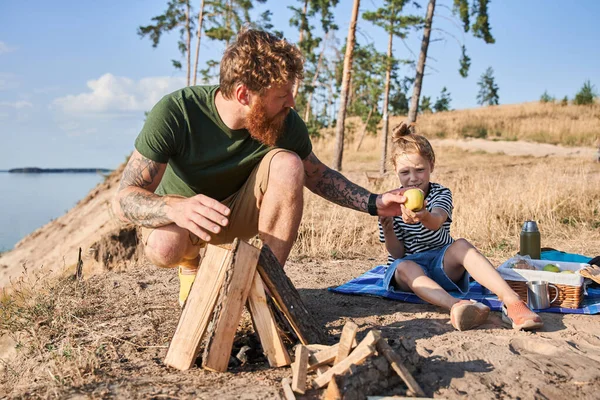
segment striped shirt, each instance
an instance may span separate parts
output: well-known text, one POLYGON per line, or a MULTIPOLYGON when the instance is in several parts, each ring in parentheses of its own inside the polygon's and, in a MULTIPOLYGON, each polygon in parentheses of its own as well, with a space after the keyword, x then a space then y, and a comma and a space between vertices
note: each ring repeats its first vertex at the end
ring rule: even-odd
MULTIPOLYGON (((430 212, 435 208, 439 208, 445 211, 448 215, 448 217, 441 227, 436 231, 428 230, 422 223, 410 224, 404 223, 401 216, 393 217, 393 224, 394 232, 399 241, 403 241, 404 247, 405 255, 426 251, 441 247, 454 242, 450 234, 450 227, 452 220, 452 213, 453 207, 451 190, 437 183, 430 183, 429 192, 426 198, 427 203, 426 208, 430 212)), ((378 222, 379 228, 379 236, 380 242, 385 243, 382 225, 378 222)), ((388 266, 396 259, 392 255, 388 254, 388 266)))

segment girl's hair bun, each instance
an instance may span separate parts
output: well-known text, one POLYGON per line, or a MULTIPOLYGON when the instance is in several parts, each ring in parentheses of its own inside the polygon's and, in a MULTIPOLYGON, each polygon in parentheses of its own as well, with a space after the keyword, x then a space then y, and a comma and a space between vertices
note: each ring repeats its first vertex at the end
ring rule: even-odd
POLYGON ((396 140, 402 137, 407 136, 413 134, 415 134, 415 124, 413 123, 408 124, 405 122, 400 123, 400 124, 393 128, 392 133, 392 140, 396 140))

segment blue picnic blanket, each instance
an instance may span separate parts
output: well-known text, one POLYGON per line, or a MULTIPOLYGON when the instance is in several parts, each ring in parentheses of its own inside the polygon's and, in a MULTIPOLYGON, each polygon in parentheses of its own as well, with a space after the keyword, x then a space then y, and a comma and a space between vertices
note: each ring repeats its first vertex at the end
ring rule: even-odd
MULTIPOLYGON (((329 288, 329 290, 336 293, 362 295, 367 295, 378 296, 390 299, 402 301, 410 303, 427 304, 413 293, 397 291, 388 291, 383 288, 383 279, 386 266, 380 265, 368 271, 362 275, 340 286, 333 288, 329 288)), ((580 309, 573 309, 556 307, 540 310, 542 312, 548 312, 570 314, 596 314, 600 313, 600 289, 588 287, 580 309)), ((479 284, 475 282, 471 282, 469 291, 464 295, 459 292, 449 292, 455 297, 463 299, 472 299, 485 304, 495 311, 501 311, 501 303, 497 297, 479 284)))

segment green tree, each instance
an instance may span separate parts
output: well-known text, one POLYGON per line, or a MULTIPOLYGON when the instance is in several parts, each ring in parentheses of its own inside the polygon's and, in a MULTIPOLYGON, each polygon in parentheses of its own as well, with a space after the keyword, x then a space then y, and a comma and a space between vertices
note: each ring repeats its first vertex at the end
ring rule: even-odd
POLYGON ((573 104, 578 105, 589 105, 594 103, 594 98, 598 96, 595 91, 594 85, 591 84, 590 80, 586 80, 583 85, 579 92, 574 96, 573 104))
POLYGON ((493 74, 493 67, 488 67, 484 74, 483 73, 478 83, 479 88, 480 86, 479 92, 477 96, 477 100, 478 104, 483 105, 498 105, 499 103, 498 87, 495 82, 493 74))
POLYGON ((450 93, 448 92, 446 87, 443 87, 439 97, 436 100, 433 107, 436 112, 450 111, 451 110, 450 106, 451 100, 450 93))
POLYGON ((308 122, 310 118, 311 107, 316 87, 323 82, 320 79, 320 74, 326 63, 325 55, 330 36, 330 30, 337 30, 337 26, 334 22, 334 16, 332 10, 337 4, 339 0, 299 0, 302 4, 302 8, 289 6, 293 13, 290 24, 298 28, 299 32, 298 44, 305 58, 305 78, 302 82, 298 82, 294 89, 294 98, 297 98, 299 91, 303 91, 302 96, 297 103, 303 107, 298 107, 300 112, 304 111, 305 122, 308 122), (315 27, 309 22, 317 16, 320 16, 320 26, 325 34, 324 39, 314 35, 315 27), (321 47, 321 51, 317 52, 318 47, 321 47))
POLYGON ((378 112, 378 108, 383 92, 383 82, 386 65, 386 58, 385 54, 378 52, 373 44, 362 46, 356 44, 353 59, 354 57, 351 79, 351 83, 353 94, 352 98, 348 102, 348 115, 359 116, 364 123, 357 148, 358 150, 366 133, 376 133, 377 126, 381 119, 381 113, 378 112))
POLYGON ((347 108, 347 101, 349 96, 350 90, 349 90, 353 58, 353 53, 356 41, 355 34, 360 4, 360 0, 354 0, 348 32, 344 59, 339 102, 340 103, 336 121, 336 137, 334 154, 333 167, 336 171, 341 171, 343 154, 345 120, 347 108))
POLYGON ((432 112, 431 103, 431 97, 427 96, 423 96, 422 103, 421 101, 420 109, 421 113, 430 113, 432 112))
MULTIPOLYGON (((453 0, 453 14, 459 17, 462 23, 463 29, 465 33, 471 31, 474 37, 480 38, 489 44, 495 43, 489 22, 488 9, 489 0, 474 0, 470 10, 468 0, 453 0), (471 26, 471 17, 475 17, 475 21, 471 26)), ((408 122, 415 122, 417 117, 417 110, 419 110, 419 102, 424 74, 433 21, 436 0, 429 0, 425 21, 425 25, 419 58, 417 65, 416 75, 408 118, 408 122)), ((467 77, 471 62, 470 58, 467 55, 465 46, 461 44, 461 53, 459 73, 463 77, 467 77)))
POLYGON ((363 18, 384 29, 388 35, 388 42, 385 73, 385 87, 383 97, 383 121, 381 143, 380 174, 384 174, 386 167, 388 137, 389 123, 389 104, 390 90, 392 82, 392 71, 397 62, 393 57, 393 38, 397 37, 403 40, 407 37, 409 28, 422 26, 423 22, 423 18, 411 15, 407 16, 402 15, 403 9, 408 0, 385 0, 382 7, 373 12, 363 12, 363 18))
POLYGON ((568 96, 565 96, 561 101, 560 105, 563 106, 567 106, 568 104, 568 96))
POLYGON ((555 99, 553 96, 549 95, 547 91, 543 91, 545 92, 541 95, 540 100, 541 103, 552 103, 556 100, 555 99))
MULTIPOLYGON (((138 27, 138 35, 143 38, 147 36, 151 39, 153 47, 157 47, 163 34, 170 32, 176 28, 180 28, 180 38, 178 42, 178 49, 187 62, 186 74, 187 78, 187 85, 190 86, 190 66, 191 50, 190 46, 192 31, 194 28, 194 21, 190 18, 191 8, 189 0, 170 0, 167 5, 167 10, 162 14, 152 18, 153 24, 138 27)), ((171 60, 173 65, 177 69, 182 69, 182 63, 178 60, 171 60)))
MULTIPOLYGON (((252 21, 250 17, 250 12, 254 7, 255 3, 263 4, 267 0, 206 0, 206 23, 205 36, 214 41, 218 42, 222 42, 224 47, 227 47, 231 41, 244 26, 248 26, 257 28, 268 29, 273 27, 270 22, 271 12, 269 11, 260 14, 259 21, 252 21)), ((206 68, 200 71, 204 81, 209 81, 218 76, 218 69, 220 61, 216 60, 206 60, 206 68)))

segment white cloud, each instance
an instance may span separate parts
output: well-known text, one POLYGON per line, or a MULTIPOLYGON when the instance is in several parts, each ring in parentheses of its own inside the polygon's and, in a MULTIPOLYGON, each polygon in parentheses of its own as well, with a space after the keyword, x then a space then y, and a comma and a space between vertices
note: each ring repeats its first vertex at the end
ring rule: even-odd
POLYGON ((0 107, 6 107, 18 109, 29 108, 33 107, 32 103, 31 103, 27 101, 19 100, 21 101, 12 102, 8 102, 6 101, 0 102, 0 107))
POLYGON ((12 51, 16 50, 16 48, 8 46, 5 42, 1 41, 0 42, 0 54, 12 52, 12 51))
POLYGON ((0 72, 0 91, 8 90, 17 88, 19 85, 17 76, 13 74, 0 72))
POLYGON ((184 78, 164 77, 150 77, 135 81, 126 77, 119 77, 106 73, 96 80, 86 82, 91 91, 74 95, 69 95, 55 99, 52 103, 52 107, 56 107, 66 113, 90 113, 97 114, 132 113, 150 110, 161 97, 185 85, 184 78))
POLYGON ((99 129, 92 127, 82 127, 82 123, 71 121, 66 122, 57 124, 59 128, 66 133, 68 137, 76 137, 93 135, 97 133, 99 129))

